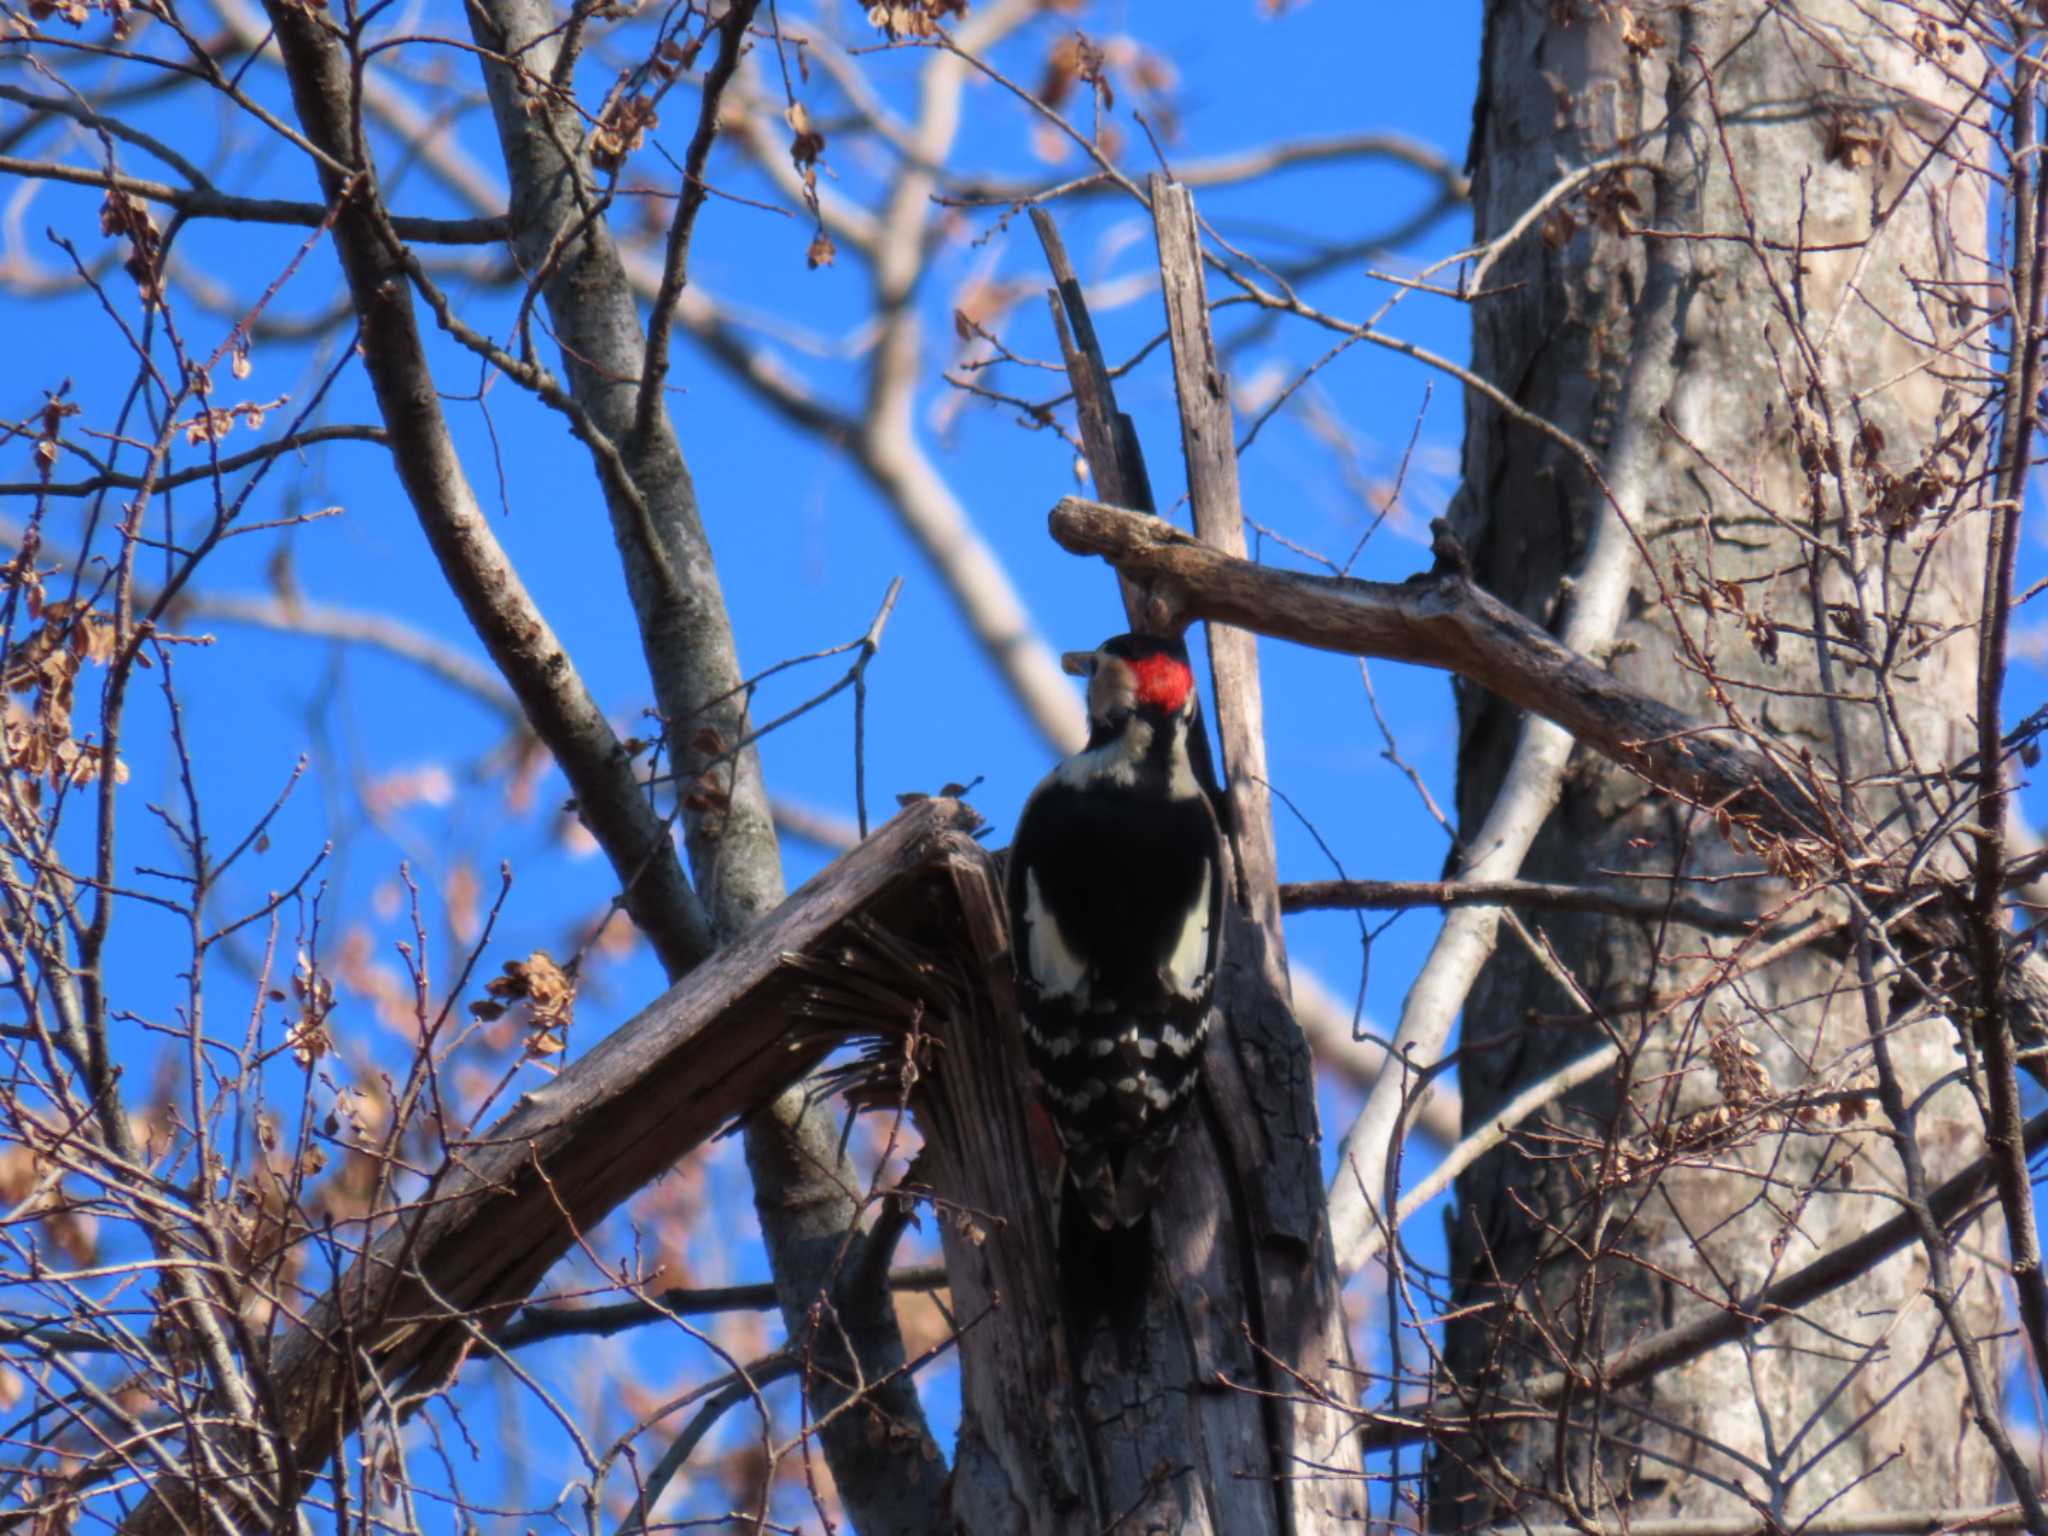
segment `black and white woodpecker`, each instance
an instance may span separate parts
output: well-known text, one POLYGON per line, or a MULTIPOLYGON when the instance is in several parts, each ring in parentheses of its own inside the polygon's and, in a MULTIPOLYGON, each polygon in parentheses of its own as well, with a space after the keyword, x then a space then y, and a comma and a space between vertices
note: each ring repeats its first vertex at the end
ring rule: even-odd
MULTIPOLYGON (((1224 869, 1218 813, 1222 805, 1186 648, 1178 639, 1123 634, 1063 659, 1067 671, 1088 677, 1089 740, 1083 750, 1061 762, 1025 802, 1010 849, 1007 882, 1025 1047, 1064 1149, 1069 1185, 1064 1233, 1074 1233, 1073 1205, 1104 1233, 1142 1227, 1197 1086, 1222 936, 1224 869)), ((1073 1263, 1072 1239, 1062 1235, 1063 1269, 1073 1263)))

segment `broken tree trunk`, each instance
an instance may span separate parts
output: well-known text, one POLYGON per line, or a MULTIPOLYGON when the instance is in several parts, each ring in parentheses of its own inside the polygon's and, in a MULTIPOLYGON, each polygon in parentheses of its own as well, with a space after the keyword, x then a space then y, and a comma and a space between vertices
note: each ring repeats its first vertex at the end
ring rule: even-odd
MULTIPOLYGON (((796 892, 778 909, 478 1135, 448 1139, 441 1165, 341 1279, 272 1350, 267 1373, 275 1407, 270 1432, 300 1486, 281 1491, 288 1504, 357 1426, 366 1393, 429 1386, 449 1376, 516 1308, 583 1233, 696 1146, 804 1076, 855 1027, 886 1027, 889 1011, 872 1002, 862 1017, 835 1011, 820 983, 855 928, 919 931, 933 903, 948 904, 950 862, 987 863, 969 834, 981 818, 959 800, 933 799, 916 803, 796 892)), ((192 1489, 158 1486, 126 1526, 138 1536, 196 1527, 192 1489)), ((983 922, 982 943, 1004 965, 1005 948, 983 922)))

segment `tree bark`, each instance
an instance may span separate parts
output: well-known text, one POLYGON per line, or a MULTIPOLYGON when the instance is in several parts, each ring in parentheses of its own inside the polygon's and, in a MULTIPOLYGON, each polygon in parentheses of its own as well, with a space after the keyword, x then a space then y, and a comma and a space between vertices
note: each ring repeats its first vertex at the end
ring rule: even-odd
MULTIPOLYGON (((1972 361, 1958 289, 1985 273, 1985 136, 1966 83, 1974 55, 1931 65, 1872 8, 1841 0, 1628 9, 1490 4, 1472 151, 1478 243, 1501 236, 1569 170, 1611 158, 1658 160, 1667 116, 1709 105, 1700 131, 1673 138, 1700 191, 1691 209, 1660 195, 1647 169, 1595 177, 1497 258, 1473 307, 1474 372, 1600 452, 1613 436, 1633 350, 1669 345, 1672 372, 1625 610, 1606 663, 1618 681, 1696 718, 1741 717, 1761 738, 1799 754, 1874 827, 1922 791, 1913 770, 1968 758, 1975 650, 1966 633, 1884 672, 1891 706, 1880 708, 1857 606, 1891 634, 1973 620, 1985 546, 1963 489, 1900 527, 1881 526, 1883 490, 1937 464, 1960 407, 1943 376, 1972 361), (1643 334, 1641 293, 1656 261, 1677 265, 1676 335, 1643 334), (1690 226, 1641 231, 1650 207, 1690 226)), ((1534 1017, 1588 1016, 1614 1031, 1622 1061, 1554 1117, 1583 1141, 1493 1152, 1462 1179, 1446 1372, 1476 1405, 1547 1373, 1591 1366, 1701 1300, 1734 1302, 1897 1209, 1874 1193, 1901 1175, 1884 1129, 1797 1126, 1677 1158, 1653 1181, 1618 1174, 1624 1151, 1732 1098, 1708 1060, 1747 1054, 1778 1093, 1867 1075, 1887 1000, 1842 959, 1799 954, 1665 1014, 1641 1006, 1708 976, 1709 936, 1684 924, 1588 911, 1545 916, 1541 944, 1500 949, 1483 970, 1464 1011, 1461 1077, 1468 1130, 1599 1039, 1534 1017)), ((1810 1513, 1977 1504, 1992 1494, 1990 1451, 1958 1428, 1968 1406, 1923 1249, 1909 1249, 1786 1320, 1624 1391, 1593 1377, 1549 1414, 1442 1441, 1434 1459, 1432 1521, 1445 1530, 1501 1521, 1758 1513, 1789 1523, 1810 1513)), ((1480 584, 1539 624, 1557 624, 1605 497, 1578 458, 1475 392, 1468 392, 1464 481, 1451 518, 1480 584)), ((1704 894, 1756 914, 1790 892, 1702 816, 1580 745, 1521 875, 1543 881, 1704 894)), ((1938 1017, 1893 1031, 1885 1042, 1928 1179, 1951 1173, 1978 1150, 1978 1115, 1960 1085, 1917 1098, 1956 1063, 1956 1032, 1938 1017)), ((1460 825, 1475 827, 1503 789, 1519 712, 1460 684, 1460 825)), ((1998 1325, 1999 1297, 1979 1271, 1950 1314, 1980 1338, 1998 1325)))

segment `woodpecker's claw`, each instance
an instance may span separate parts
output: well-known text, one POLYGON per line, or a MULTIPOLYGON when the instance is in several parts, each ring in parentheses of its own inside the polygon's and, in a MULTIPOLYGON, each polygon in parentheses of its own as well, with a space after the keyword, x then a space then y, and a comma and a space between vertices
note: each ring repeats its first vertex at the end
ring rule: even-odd
POLYGON ((1061 660, 1062 670, 1068 675, 1080 677, 1092 676, 1096 665, 1096 653, 1091 650, 1063 653, 1061 660))

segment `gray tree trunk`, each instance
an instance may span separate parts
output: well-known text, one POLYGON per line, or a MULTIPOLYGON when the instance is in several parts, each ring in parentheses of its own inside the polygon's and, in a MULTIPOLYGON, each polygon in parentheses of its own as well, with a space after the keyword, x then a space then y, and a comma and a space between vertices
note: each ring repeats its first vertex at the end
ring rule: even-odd
MULTIPOLYGON (((484 69, 513 191, 514 246, 526 271, 553 273, 541 287, 572 395, 619 457, 621 472, 599 474, 677 780, 711 786, 712 794, 678 796, 693 878, 719 941, 730 943, 785 896, 779 848, 754 747, 741 670, 717 570, 686 463, 664 403, 637 422, 646 333, 607 219, 593 216, 598 194, 576 112, 531 110, 531 83, 493 62, 484 69)), ((839 1148, 830 1108, 808 1087, 794 1087, 745 1120, 744 1137, 755 1200, 790 1338, 810 1340, 806 1392, 838 1492, 865 1536, 921 1536, 943 1522, 934 1444, 905 1364, 901 1332, 886 1287, 851 1290, 838 1283, 869 1226, 852 1193, 858 1180, 839 1148), (876 1381, 866 1414, 834 1414, 859 1381, 876 1381), (815 1305, 828 1294, 833 1304, 829 1325, 815 1305)), ((478 44, 517 57, 528 70, 554 74, 562 33, 553 7, 530 0, 491 0, 468 9, 478 44)))
MULTIPOLYGON (((1976 663, 1971 631, 1874 671, 1870 654, 1907 625, 1969 625, 1983 580, 1984 536, 1969 483, 1918 504, 1898 493, 1918 469, 1957 478, 1942 439, 1979 398, 1965 383, 1984 363, 1960 338, 1981 316, 1985 242, 1984 111, 1961 82, 1983 66, 1938 35, 1939 67, 1914 50, 1905 9, 1827 0, 1671 9, 1491 0, 1472 145, 1476 239, 1498 238, 1572 171, 1613 157, 1642 162, 1564 197, 1493 268, 1473 309, 1474 369, 1525 407, 1603 452, 1633 405, 1663 422, 1628 595, 1608 664, 1624 680, 1706 719, 1739 715, 1759 742, 1811 761, 1869 828, 1921 795, 1912 774, 1969 757, 1976 663), (1679 283, 1669 399, 1625 401, 1638 324, 1655 263, 1679 283), (1638 232, 1667 219, 1706 239, 1657 241, 1638 232), (1667 111, 1689 126, 1667 142, 1667 111)), ((1875 1100, 1785 1129, 1752 1113, 1756 1096, 1869 1082, 1871 1009, 1846 946, 1805 951, 1667 1009, 1643 1006, 1700 984, 1731 946, 1686 927, 1560 912, 1503 937, 1463 1014, 1466 1127, 1480 1127, 1507 1097, 1613 1037, 1623 1062, 1551 1117, 1567 1135, 1492 1154, 1462 1180, 1446 1368, 1480 1399, 1532 1374, 1591 1362, 1699 1301, 1731 1301, 1893 1213, 1902 1170, 1875 1100), (1734 1126, 1718 1134, 1701 1114, 1720 1105, 1734 1126)), ((1841 1496, 1836 1512, 1983 1503, 1995 1476, 1928 1286, 1928 1258, 1913 1248, 1799 1315, 1627 1393, 1581 1392, 1570 1411, 1441 1442, 1433 1461, 1433 1525, 1450 1530, 1504 1519, 1770 1512, 1788 1523, 1841 1496)), ((1561 623, 1603 496, 1587 471, 1552 439, 1469 393, 1463 487, 1452 518, 1482 584, 1542 623, 1561 623)), ((1580 747, 1522 873, 1545 881, 1638 883, 1756 913, 1798 888, 1783 877, 1688 884, 1762 869, 1705 811, 1682 805, 1580 747)), ((1474 828, 1500 791, 1520 722, 1515 710, 1460 684, 1459 820, 1474 828)), ((1981 1120, 1965 1089, 1951 1084, 1920 1105, 1909 1123, 1935 1180, 1981 1150, 1981 1120)), ((1954 1027, 1935 1017, 1892 1034, 1887 1043, 1907 1100, 1959 1064, 1954 1027)), ((1960 1315, 1981 1337, 2001 1316, 1995 1276, 1959 1263, 1960 1315)), ((1919 804, 1880 839, 1896 847, 1926 828, 1919 804)))

